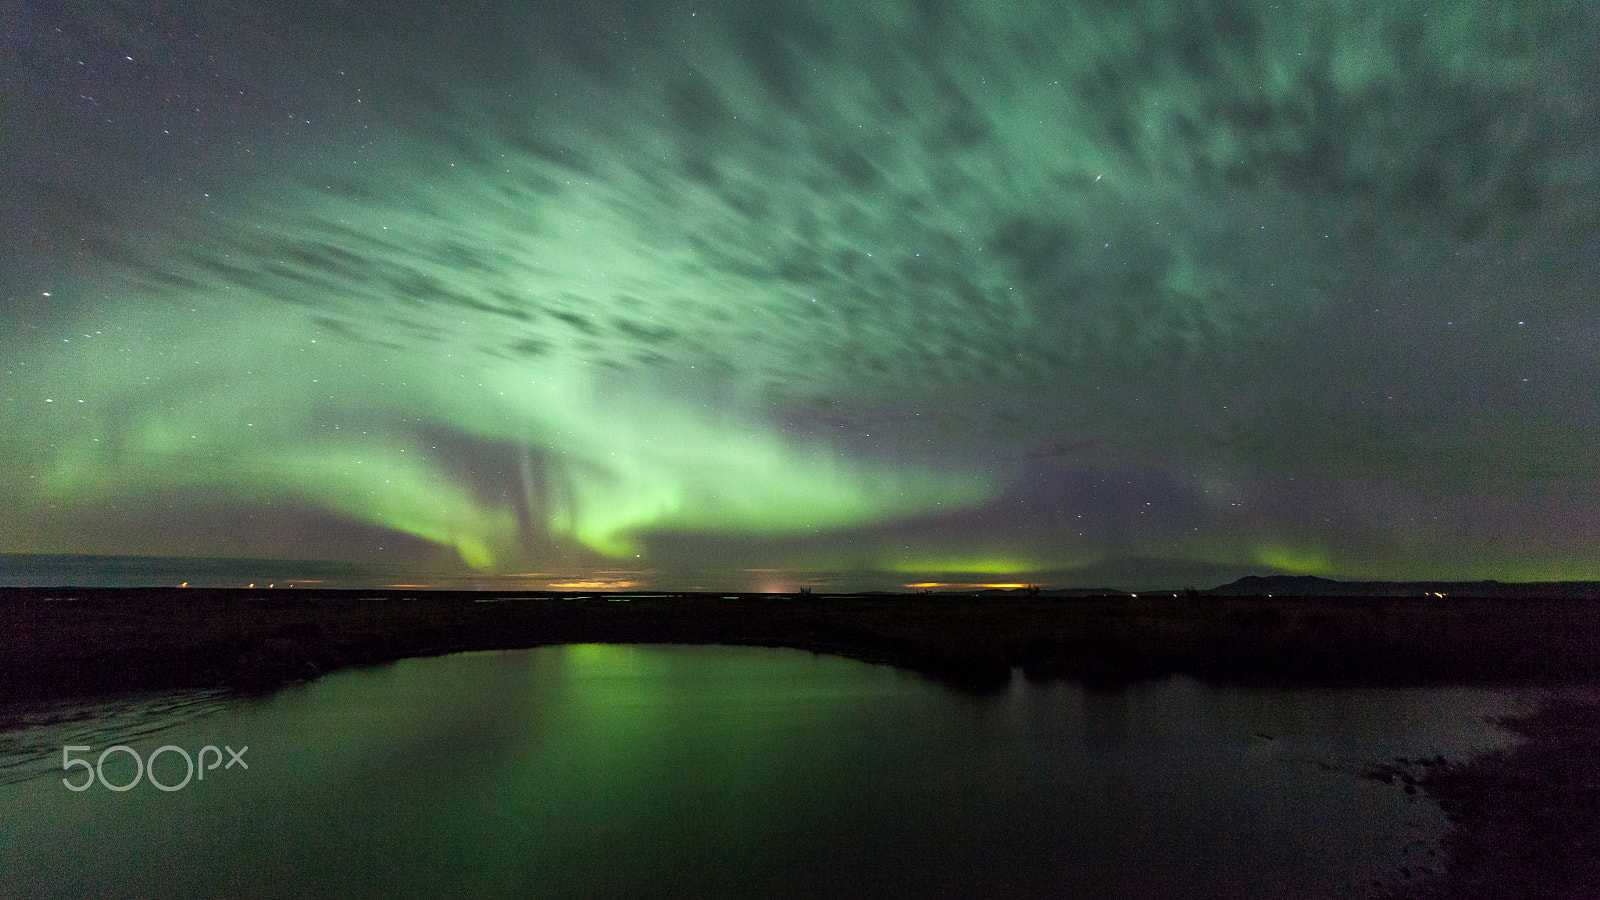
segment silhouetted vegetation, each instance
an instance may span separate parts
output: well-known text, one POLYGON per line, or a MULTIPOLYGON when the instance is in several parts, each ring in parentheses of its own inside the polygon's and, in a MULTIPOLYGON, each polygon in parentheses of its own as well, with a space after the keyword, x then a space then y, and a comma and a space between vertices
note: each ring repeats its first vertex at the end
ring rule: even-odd
POLYGON ((0 589, 0 700, 37 699, 163 688, 222 686, 257 692, 352 665, 449 652, 582 642, 735 644, 796 647, 912 669, 957 685, 981 689, 1003 686, 1016 668, 1032 679, 1071 678, 1108 684, 1180 673, 1222 682, 1341 685, 1430 684, 1536 684, 1600 678, 1600 603, 1579 600, 1226 598, 1193 595, 1063 599, 1022 594, 994 597, 878 595, 709 596, 658 595, 619 602, 593 595, 287 590, 72 590, 0 589))

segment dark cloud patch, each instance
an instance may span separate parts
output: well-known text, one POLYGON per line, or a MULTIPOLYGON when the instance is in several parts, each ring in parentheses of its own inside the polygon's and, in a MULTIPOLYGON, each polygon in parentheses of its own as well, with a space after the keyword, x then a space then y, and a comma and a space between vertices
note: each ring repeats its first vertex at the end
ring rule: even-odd
POLYGON ((800 110, 806 106, 811 87, 819 75, 818 61, 826 58, 831 38, 831 28, 809 5, 785 2, 747 8, 738 13, 732 27, 735 45, 750 63, 767 92, 775 101, 792 110, 800 110))
POLYGON ((585 335, 597 335, 601 329, 588 317, 580 314, 562 311, 551 312, 551 317, 566 324, 574 330, 585 335))
POLYGON ((311 321, 320 328, 336 336, 352 342, 361 342, 365 339, 357 327, 345 321, 325 316, 312 316, 311 321))
POLYGON ((668 343, 676 338, 676 333, 673 329, 666 327, 653 327, 638 322, 625 319, 618 319, 613 324, 616 329, 624 335, 634 340, 653 345, 668 343))

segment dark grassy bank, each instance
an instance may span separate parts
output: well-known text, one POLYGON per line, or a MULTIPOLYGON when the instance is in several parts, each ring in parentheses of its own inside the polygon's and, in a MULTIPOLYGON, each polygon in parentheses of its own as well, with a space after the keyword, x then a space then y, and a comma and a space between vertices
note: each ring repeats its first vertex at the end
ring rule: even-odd
POLYGON ((977 690, 1003 684, 1016 666, 1033 678, 1064 677, 1111 683, 1181 672, 1213 681, 1292 684, 1541 684, 1600 679, 1600 602, 1575 600, 1383 599, 1162 597, 1073 599, 1034 597, 688 595, 612 601, 592 596, 373 591, 157 589, 5 589, 0 593, 0 701, 82 697, 109 692, 192 687, 229 687, 258 692, 348 666, 445 652, 583 642, 715 643, 796 647, 901 666, 977 690))
POLYGON ((1440 869, 1382 895, 1391 900, 1473 900, 1492 898, 1600 898, 1600 707, 1592 697, 1556 696, 1531 714, 1502 721, 1502 726, 1528 739, 1523 745, 1464 761, 1400 760, 1374 768, 1372 777, 1421 791, 1438 803, 1453 825, 1443 840, 1440 869))

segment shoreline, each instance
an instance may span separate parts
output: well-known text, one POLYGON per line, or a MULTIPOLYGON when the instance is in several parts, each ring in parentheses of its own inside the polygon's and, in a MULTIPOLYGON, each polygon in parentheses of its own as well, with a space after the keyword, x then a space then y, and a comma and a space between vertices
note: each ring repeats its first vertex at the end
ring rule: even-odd
POLYGON ((259 693, 349 667, 455 652, 576 643, 683 643, 789 647, 901 667, 963 689, 981 691, 1001 688, 1018 668, 1032 680, 1059 678, 1110 685, 1180 673, 1215 683, 1321 686, 1547 686, 1600 681, 1600 601, 1563 599, 1107 597, 1070 598, 939 595, 656 595, 623 600, 597 595, 290 589, 7 589, 0 589, 0 614, 11 626, 0 633, 0 702, 83 699, 141 690, 216 688, 259 693))
POLYGON ((1426 796, 1442 808, 1450 825, 1440 841, 1440 867, 1404 884, 1378 886, 1384 900, 1488 900, 1492 898, 1547 898, 1554 900, 1600 897, 1600 695, 1558 690, 1545 698, 1533 712, 1500 720, 1500 726, 1527 740, 1520 745, 1461 760, 1398 760, 1373 766, 1366 775, 1426 796))
POLYGON ((1403 882, 1368 885, 1372 895, 1394 899, 1600 896, 1600 652, 1600 602, 1563 599, 1192 598, 735 595, 656 596, 617 602, 598 595, 368 591, 147 589, 0 589, 0 613, 13 627, 0 631, 0 733, 26 723, 31 709, 63 702, 93 704, 155 691, 201 689, 259 696, 345 668, 448 653, 578 643, 670 643, 787 647, 906 668, 959 690, 981 692, 1004 688, 1017 669, 1032 680, 1066 679, 1109 688, 1179 673, 1217 684, 1321 687, 1446 685, 1541 688, 1547 697, 1533 713, 1501 723, 1528 740, 1520 746, 1462 760, 1399 760, 1375 764, 1366 774, 1438 802, 1451 822, 1441 842, 1441 868, 1403 882))

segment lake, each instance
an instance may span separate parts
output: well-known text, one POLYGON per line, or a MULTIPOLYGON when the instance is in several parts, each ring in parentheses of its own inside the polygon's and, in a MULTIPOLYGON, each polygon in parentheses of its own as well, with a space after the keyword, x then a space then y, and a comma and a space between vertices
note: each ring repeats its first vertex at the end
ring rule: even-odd
POLYGON ((1471 689, 1307 689, 1218 687, 1179 677, 1109 690, 1017 679, 997 694, 970 695, 892 668, 786 649, 660 645, 572 645, 416 659, 335 674, 256 701, 176 694, 84 709, 85 719, 12 733, 9 783, 0 784, 0 897, 502 897, 677 896, 1344 897, 1401 866, 1424 862, 1444 820, 1434 805, 1359 775, 1367 763, 1399 756, 1460 756, 1513 742, 1487 720, 1531 707, 1529 694, 1471 689), (63 745, 86 746, 66 758, 102 764, 61 769, 63 745), (185 763, 211 745, 195 778, 185 763))

